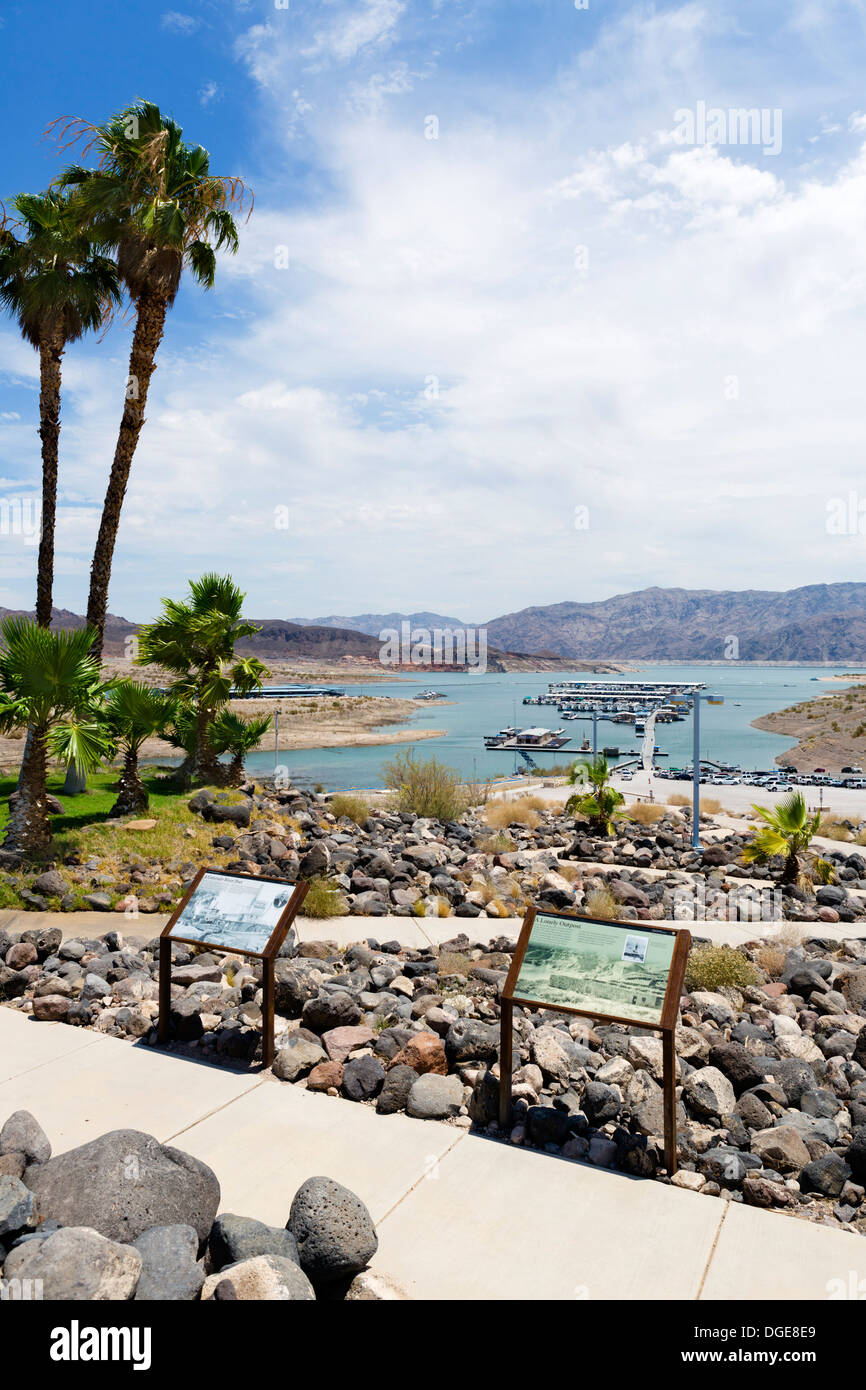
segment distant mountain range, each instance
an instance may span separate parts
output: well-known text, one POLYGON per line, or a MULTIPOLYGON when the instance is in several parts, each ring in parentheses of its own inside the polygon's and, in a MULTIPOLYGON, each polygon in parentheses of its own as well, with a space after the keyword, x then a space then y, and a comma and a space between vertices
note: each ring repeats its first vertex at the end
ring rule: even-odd
MULTIPOLYGON (((504 650, 531 653, 545 652, 583 660, 720 660, 733 655, 748 661, 861 661, 866 659, 866 582, 807 586, 789 591, 724 591, 651 588, 590 603, 567 602, 527 608, 474 625, 486 628, 489 646, 504 650)), ((318 618, 316 626, 349 628, 375 636, 405 620, 426 628, 462 626, 459 620, 432 613, 391 613, 318 618)))
MULTIPOLYGON (((737 659, 750 661, 835 662, 866 662, 866 582, 807 586, 784 592, 755 590, 723 591, 651 588, 590 603, 567 602, 528 608, 473 625, 433 612, 366 614, 290 620, 257 619, 262 631, 243 647, 265 659, 324 661, 352 658, 377 664, 382 632, 408 622, 412 628, 457 629, 466 625, 486 629, 491 668, 512 669, 536 657, 554 666, 566 659, 582 662, 651 660, 691 661, 737 659)), ((109 614, 106 625, 106 652, 119 655, 138 625, 109 614)), ((84 619, 66 610, 55 610, 54 626, 79 627, 84 619)), ((12 611, 0 608, 0 617, 12 611)))

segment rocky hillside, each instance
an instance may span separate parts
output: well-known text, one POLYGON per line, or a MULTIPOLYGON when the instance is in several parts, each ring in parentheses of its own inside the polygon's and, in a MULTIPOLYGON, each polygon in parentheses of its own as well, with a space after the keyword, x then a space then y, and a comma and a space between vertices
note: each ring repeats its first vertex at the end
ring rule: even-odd
POLYGON ((652 588, 592 603, 567 603, 527 608, 487 622, 488 643, 523 650, 547 650, 588 659, 600 656, 609 659, 723 660, 730 653, 730 639, 737 639, 739 660, 808 661, 859 659, 866 643, 866 582, 809 586, 785 592, 751 590, 721 591, 652 588))

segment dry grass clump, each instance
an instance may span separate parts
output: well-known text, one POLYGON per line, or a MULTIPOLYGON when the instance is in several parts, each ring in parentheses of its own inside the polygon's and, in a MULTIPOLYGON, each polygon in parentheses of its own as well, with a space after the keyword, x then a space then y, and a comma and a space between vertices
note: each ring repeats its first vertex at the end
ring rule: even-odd
POLYGON ((475 842, 479 851, 489 854, 506 853, 515 850, 515 841, 507 832, 499 831, 483 835, 475 842))
POLYGON ((366 826, 370 818, 371 808, 368 802, 361 796, 349 793, 334 795, 328 802, 328 808, 337 819, 345 817, 352 821, 362 829, 366 826))
POLYGON ((303 904, 302 915, 318 919, 346 915, 348 909, 344 898, 337 885, 321 876, 310 880, 310 887, 303 904))
POLYGON ((694 948, 690 953, 686 967, 685 984, 687 990, 702 990, 715 991, 724 986, 742 988, 758 983, 759 975, 753 962, 739 950, 725 946, 708 945, 694 948))
POLYGON ((828 811, 823 815, 819 824, 817 834, 822 837, 838 841, 850 841, 852 836, 848 826, 844 824, 841 817, 828 811))
POLYGON ((438 976, 453 975, 459 975, 468 977, 473 961, 462 952, 440 952, 437 964, 437 972, 438 976))
POLYGON ((627 818, 643 825, 649 825, 654 824, 660 820, 664 813, 664 808, 656 803, 648 803, 638 802, 627 811, 627 818))
POLYGON ((691 805, 691 798, 681 793, 674 793, 667 797, 667 805, 674 807, 682 807, 691 805))
POLYGON ((795 922, 783 921, 773 936, 773 944, 788 949, 794 948, 802 944, 806 934, 805 927, 795 922))
POLYGON ((770 979, 778 979, 784 968, 787 953, 774 946, 764 946, 754 952, 754 960, 770 979))
POLYGON ((709 797, 708 798, 702 797, 700 803, 700 811, 709 815, 724 813, 724 808, 721 802, 717 798, 709 797))
POLYGON ((485 818, 488 824, 495 829, 505 830, 510 824, 520 824, 532 829, 536 827, 540 818, 538 812, 545 805, 538 797, 527 796, 511 800, 498 799, 488 803, 485 809, 485 818))
POLYGON ((581 875, 581 871, 579 865, 574 863, 566 862, 559 864, 556 871, 564 878, 571 883, 575 882, 581 875))
POLYGON ((605 888, 594 888, 587 893, 582 906, 587 915, 594 918, 609 920, 617 920, 620 914, 621 906, 609 889, 605 888))

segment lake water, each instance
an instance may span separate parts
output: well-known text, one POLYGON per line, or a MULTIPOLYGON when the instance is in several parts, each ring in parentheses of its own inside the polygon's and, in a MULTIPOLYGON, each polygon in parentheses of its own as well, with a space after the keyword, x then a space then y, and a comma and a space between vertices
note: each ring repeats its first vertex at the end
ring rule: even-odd
MULTIPOLYGON (((485 750, 483 737, 506 725, 564 727, 572 742, 558 755, 540 751, 536 759, 542 767, 566 763, 576 755, 584 736, 592 737, 592 720, 561 721, 554 706, 522 706, 523 696, 544 693, 552 681, 569 678, 569 673, 437 674, 420 672, 420 679, 345 686, 347 693, 411 697, 427 687, 442 691, 451 703, 421 708, 408 725, 393 726, 401 730, 433 728, 448 730, 444 738, 420 741, 414 745, 420 757, 435 756, 468 778, 484 779, 514 771, 517 754, 485 750)), ((624 679, 704 681, 708 693, 719 693, 726 702, 722 706, 701 705, 701 756, 739 765, 746 771, 772 767, 776 756, 796 741, 749 727, 755 717, 833 690, 829 682, 816 683, 812 678, 833 676, 833 668, 748 666, 731 665, 647 665, 624 675, 624 679)), ((377 747, 280 751, 279 758, 294 785, 307 786, 322 783, 328 790, 382 787, 384 764, 409 743, 377 747)), ((656 743, 670 757, 660 760, 660 767, 685 765, 691 761, 693 733, 690 712, 684 722, 656 726, 656 743)), ((598 720, 598 744, 639 751, 640 743, 630 726, 598 720)), ((246 767, 260 775, 274 768, 274 752, 251 754, 246 767)), ((574 672, 574 678, 586 678, 586 673, 574 672)))

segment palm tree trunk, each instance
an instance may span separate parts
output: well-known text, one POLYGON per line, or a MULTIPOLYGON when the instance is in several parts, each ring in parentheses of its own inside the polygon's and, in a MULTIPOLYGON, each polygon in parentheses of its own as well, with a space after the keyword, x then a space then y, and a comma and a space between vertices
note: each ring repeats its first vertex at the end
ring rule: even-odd
POLYGON ((148 793, 141 780, 139 772, 137 751, 128 747, 125 756, 123 772, 119 781, 119 794, 111 812, 112 816, 124 815, 147 809, 149 802, 148 793))
POLYGON ((33 729, 29 755, 22 767, 22 774, 13 808, 7 826, 2 848, 15 852, 26 853, 41 849, 50 841, 51 835, 47 809, 45 730, 33 729))
POLYGON ((224 769, 212 747, 208 735, 209 725, 213 717, 212 710, 199 706, 196 717, 196 733, 191 775, 191 780, 208 785, 220 785, 224 778, 224 769))
POLYGON ((52 610, 55 528, 60 422, 61 362, 63 351, 63 341, 56 338, 40 344, 40 436, 42 444, 42 494, 41 529, 37 575, 36 621, 39 626, 46 628, 50 626, 52 610))
POLYGON ((143 423, 149 385, 155 366, 155 356, 163 334, 167 305, 164 297, 145 292, 138 300, 136 325, 130 355, 127 394, 92 564, 87 620, 96 633, 92 652, 98 660, 102 655, 109 586, 114 551, 122 507, 134 454, 143 423))
MULTIPOLYGON (((49 629, 53 605, 54 542, 59 449, 60 414, 61 364, 64 347, 62 340, 40 343, 40 435, 42 446, 42 499, 40 523, 40 541, 37 566, 37 588, 35 618, 39 626, 49 629)), ((24 780, 32 745, 32 729, 28 727, 18 782, 19 790, 24 780)))

